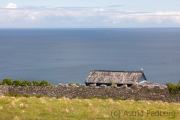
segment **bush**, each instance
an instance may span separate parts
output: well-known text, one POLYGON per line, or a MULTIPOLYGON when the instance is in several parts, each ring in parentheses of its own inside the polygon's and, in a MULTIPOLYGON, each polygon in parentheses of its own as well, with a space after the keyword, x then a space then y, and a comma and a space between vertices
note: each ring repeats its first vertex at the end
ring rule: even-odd
POLYGON ((15 79, 12 83, 12 85, 20 86, 21 85, 21 81, 19 79, 15 79))
POLYGON ((3 81, 1 79, 0 81, 0 85, 3 85, 3 81))
POLYGON ((24 80, 23 82, 22 80, 21 86, 27 86, 25 85, 30 86, 31 86, 31 82, 27 81, 29 80, 24 80))
POLYGON ((172 83, 167 83, 166 85, 170 93, 175 94, 179 93, 179 90, 178 85, 176 85, 172 83))
POLYGON ((51 85, 48 81, 44 80, 43 80, 38 84, 41 86, 45 85, 46 86, 50 86, 51 85))
POLYGON ((39 86, 40 83, 36 80, 33 80, 31 83, 35 86, 39 86))
POLYGON ((177 85, 179 92, 180 90, 180 79, 177 85))
MULTIPOLYGON (((21 83, 21 80, 17 79, 16 79, 13 81, 11 81, 11 78, 5 78, 1 81, 0 79, 0 85, 6 85, 4 84, 9 85, 23 86, 27 86, 25 85, 29 86, 33 85, 36 86, 40 86, 44 85, 47 86, 51 86, 51 85, 48 81, 44 80, 43 80, 40 82, 36 80, 34 80, 31 82, 27 80, 23 80, 21 83)), ((76 85, 78 85, 77 82, 76 85)))
POLYGON ((3 85, 7 84, 8 85, 12 85, 12 83, 11 78, 4 78, 2 82, 3 85))

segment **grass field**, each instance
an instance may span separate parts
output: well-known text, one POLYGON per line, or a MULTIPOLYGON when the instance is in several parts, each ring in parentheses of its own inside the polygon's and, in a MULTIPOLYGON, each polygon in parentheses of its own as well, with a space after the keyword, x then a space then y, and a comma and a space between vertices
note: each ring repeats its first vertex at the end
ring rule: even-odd
POLYGON ((4 96, 0 96, 0 119, 3 120, 112 120, 110 119, 119 120, 126 120, 124 119, 131 120, 138 120, 143 119, 148 120, 164 120, 169 119, 180 120, 180 103, 171 102, 153 101, 137 100, 139 101, 131 100, 125 100, 105 99, 93 98, 89 99, 75 98, 71 99, 65 98, 58 98, 39 97, 41 98, 33 97, 20 97, 4 96))

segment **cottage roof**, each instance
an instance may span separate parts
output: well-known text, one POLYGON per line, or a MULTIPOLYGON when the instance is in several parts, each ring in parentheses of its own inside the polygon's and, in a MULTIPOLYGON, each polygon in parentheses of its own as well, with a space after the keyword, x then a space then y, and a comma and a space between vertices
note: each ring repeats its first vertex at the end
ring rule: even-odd
POLYGON ((90 70, 88 77, 86 79, 85 83, 108 83, 125 84, 131 84, 135 83, 140 82, 143 76, 143 80, 146 80, 146 78, 143 72, 144 71, 117 71, 101 70, 90 70))

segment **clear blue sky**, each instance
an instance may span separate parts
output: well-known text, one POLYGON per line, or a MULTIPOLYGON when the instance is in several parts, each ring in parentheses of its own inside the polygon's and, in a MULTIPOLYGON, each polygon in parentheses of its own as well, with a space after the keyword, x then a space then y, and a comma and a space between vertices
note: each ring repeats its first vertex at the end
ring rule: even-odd
POLYGON ((50 0, 13 0, 9 1, 5 0, 1 0, 0 3, 0 28, 87 28, 85 27, 92 28, 100 28, 109 27, 113 28, 118 27, 118 28, 125 27, 180 27, 180 0, 119 0, 75 0, 50 0))

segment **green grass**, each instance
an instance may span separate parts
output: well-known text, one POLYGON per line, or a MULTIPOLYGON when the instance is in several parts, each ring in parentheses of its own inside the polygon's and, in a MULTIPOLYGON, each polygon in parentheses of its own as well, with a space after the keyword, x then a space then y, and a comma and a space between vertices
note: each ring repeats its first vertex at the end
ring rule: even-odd
POLYGON ((20 97, 4 96, 0 96, 0 119, 3 120, 112 120, 110 119, 118 120, 122 119, 127 120, 133 119, 138 120, 142 119, 149 120, 171 119, 178 120, 180 119, 180 103, 172 102, 152 101, 138 100, 129 100, 109 99, 111 98, 106 99, 92 98, 91 99, 75 98, 71 99, 67 98, 57 98, 39 97, 41 98, 33 97, 20 97), (158 111, 170 112, 165 115, 160 116, 152 113, 147 115, 147 112, 156 112, 158 111), (176 113, 174 114, 171 113, 176 113))

